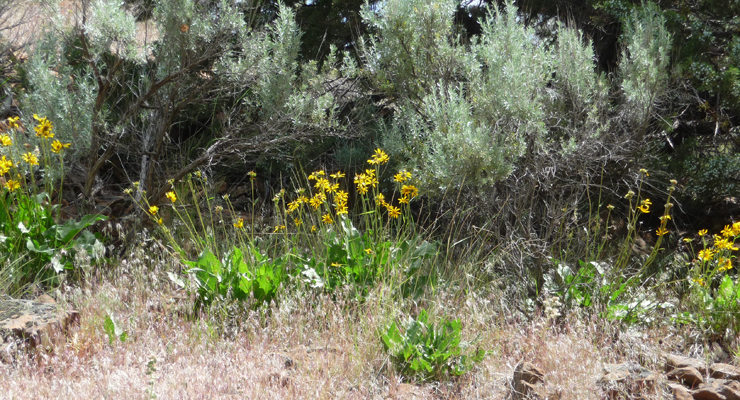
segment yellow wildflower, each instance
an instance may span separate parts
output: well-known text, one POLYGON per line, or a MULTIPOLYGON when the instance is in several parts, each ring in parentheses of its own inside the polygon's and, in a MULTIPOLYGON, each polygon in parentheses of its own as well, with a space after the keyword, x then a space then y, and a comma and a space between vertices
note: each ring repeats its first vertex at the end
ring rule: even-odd
POLYGON ((334 222, 330 214, 327 213, 322 216, 322 222, 326 223, 327 224, 331 224, 334 222))
POLYGON ((324 193, 318 192, 320 193, 315 194, 311 200, 309 200, 309 204, 316 210, 327 200, 326 196, 324 193))
POLYGON ((363 250, 369 255, 373 254, 373 250, 370 248, 366 248, 368 249, 363 250))
POLYGON ((348 193, 344 191, 340 190, 335 193, 334 197, 337 202, 342 202, 346 203, 348 200, 348 193))
POLYGON ((167 192, 165 196, 173 203, 175 203, 177 199, 177 198, 176 194, 172 191, 168 192, 167 192))
POLYGON ((383 194, 382 193, 378 193, 375 199, 376 205, 380 205, 385 206, 387 205, 387 202, 386 202, 383 194))
POLYGON ((394 175, 394 181, 401 183, 404 182, 412 177, 412 173, 405 171, 407 170, 403 170, 398 173, 399 174, 394 175))
POLYGON ((56 153, 60 153, 63 149, 69 148, 71 145, 71 143, 63 143, 58 140, 54 140, 52 143, 52 152, 56 153))
POLYGON ((242 229, 244 226, 244 220, 243 218, 239 218, 233 225, 234 227, 238 229, 242 229))
POLYGON ((652 203, 649 198, 641 201, 641 204, 637 209, 643 213, 648 213, 650 212, 649 208, 652 203))
POLYGON ((19 182, 15 180, 8 180, 5 185, 9 190, 10 191, 12 192, 20 188, 21 186, 19 182))
POLYGON ((2 156, 2 159, 0 159, 0 175, 4 175, 9 172, 10 168, 14 167, 13 166, 13 162, 12 161, 7 159, 6 156, 2 156))
POLYGON ((317 180, 319 177, 324 176, 325 176, 325 171, 321 170, 319 170, 314 172, 308 176, 308 180, 317 180))
POLYGON ((288 208, 287 213, 289 214, 297 210, 300 206, 302 202, 302 200, 300 197, 292 202, 288 203, 288 208))
POLYGON ((342 264, 334 262, 330 264, 332 265, 330 266, 337 267, 342 267, 342 264))
POLYGON ((734 236, 734 233, 732 227, 729 225, 725 225, 724 229, 721 232, 724 237, 727 238, 731 236, 734 236))
POLYGON ((412 198, 418 196, 418 189, 413 185, 403 185, 401 189, 401 193, 403 197, 412 198))
POLYGON ((664 215, 660 217, 659 218, 661 222, 665 222, 666 220, 670 220, 672 219, 670 215, 664 215))
POLYGON ((161 225, 163 224, 163 219, 161 218, 159 218, 157 222, 160 226, 161 225))
POLYGON ((402 197, 398 200, 399 204, 407 204, 409 203, 409 199, 406 197, 402 197))
POLYGON ((158 213, 159 209, 156 205, 153 205, 149 207, 149 213, 152 215, 156 215, 158 213))
POLYGON ((1 136, 0 134, 0 144, 3 146, 11 146, 12 144, 12 140, 10 136, 6 134, 2 134, 1 136))
POLYGON ((340 171, 338 171, 335 173, 330 175, 333 179, 337 179, 345 177, 346 175, 340 171))
POLYGON ((52 132, 53 128, 52 123, 45 118, 41 118, 43 119, 39 119, 39 124, 34 128, 37 137, 40 137, 45 139, 49 139, 54 138, 54 133, 52 132))
POLYGON ((249 171, 247 174, 252 180, 256 178, 257 175, 256 172, 252 171, 249 171))
POLYGON ((656 235, 658 236, 662 236, 669 232, 665 228, 661 227, 656 231, 656 235))
POLYGON ((703 236, 707 234, 708 230, 707 229, 703 229, 699 231, 698 230, 698 235, 701 236, 703 236))
POLYGON ((389 157, 384 151, 379 148, 375 150, 375 154, 367 162, 372 165, 381 165, 386 163, 389 161, 389 157))
POLYGON ((700 278, 698 279, 693 279, 693 281, 697 283, 701 286, 704 286, 704 280, 700 278))
POLYGON ((714 251, 711 249, 704 249, 699 252, 698 257, 700 260, 704 262, 712 260, 714 256, 714 251))
POLYGON ((312 225, 311 230, 312 233, 315 233, 317 230, 316 226, 314 225, 312 225))
POLYGON ((288 228, 284 225, 277 225, 274 230, 274 233, 276 233, 283 230, 285 230, 288 228))
POLYGON ((38 161, 38 157, 34 154, 30 152, 28 152, 22 155, 22 160, 30 165, 39 165, 38 161))
POLYGON ((346 203, 338 203, 336 206, 336 213, 337 215, 348 214, 348 209, 346 203))
POLYGON ((296 218, 293 220, 295 225, 298 226, 302 225, 303 222, 302 219, 298 218, 296 218))
POLYGON ((720 271, 724 271, 732 269, 732 264, 731 259, 722 257, 718 260, 718 264, 720 271))
POLYGON ((7 119, 8 127, 12 129, 15 128, 15 129, 19 128, 19 124, 18 123, 19 117, 17 116, 13 117, 10 117, 7 119))
POLYGON ((394 218, 398 218, 400 215, 400 208, 389 205, 386 206, 389 216, 389 217, 394 218))
POLYGON ((325 192, 330 191, 331 185, 331 184, 328 180, 328 179, 320 177, 316 179, 316 183, 314 186, 316 189, 321 190, 325 192))
POLYGON ((727 249, 728 250, 737 251, 738 249, 735 245, 734 247, 734 242, 730 242, 727 238, 722 238, 716 235, 715 234, 714 241, 715 239, 714 247, 719 250, 727 249))
POLYGON ((733 235, 735 236, 739 236, 740 234, 740 221, 738 222, 736 222, 732 225, 733 229, 733 235))

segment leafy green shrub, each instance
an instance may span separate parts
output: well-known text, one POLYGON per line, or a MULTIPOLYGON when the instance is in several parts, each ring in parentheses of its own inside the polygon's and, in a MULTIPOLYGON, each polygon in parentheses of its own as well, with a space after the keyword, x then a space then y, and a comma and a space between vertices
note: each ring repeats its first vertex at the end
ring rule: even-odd
POLYGON ((416 319, 410 318, 401 324, 401 330, 394 321, 380 334, 386 350, 390 352, 392 359, 402 374, 411 377, 418 377, 424 380, 432 379, 440 380, 450 376, 458 376, 467 372, 478 362, 482 361, 486 353, 483 349, 478 349, 472 352, 465 352, 470 345, 462 343, 462 325, 458 319, 450 321, 443 319, 436 324, 430 324, 427 312, 423 308, 416 319))

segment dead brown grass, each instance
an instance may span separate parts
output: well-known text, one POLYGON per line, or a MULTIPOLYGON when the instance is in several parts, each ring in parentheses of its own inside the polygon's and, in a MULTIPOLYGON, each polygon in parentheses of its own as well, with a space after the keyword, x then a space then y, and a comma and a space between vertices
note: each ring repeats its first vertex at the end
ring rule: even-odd
MULTIPOLYGON (((408 385, 393 371, 376 332, 392 318, 412 312, 417 306, 412 302, 390 305, 379 292, 364 304, 304 293, 290 296, 267 312, 256 312, 219 305, 213 313, 191 317, 192 299, 181 296, 165 274, 177 266, 165 256, 154 257, 151 249, 139 249, 109 272, 90 271, 85 288, 67 288, 58 296, 80 310, 81 324, 71 330, 66 346, 58 348, 55 355, 42 355, 39 362, 20 355, 14 364, 0 365, 0 398, 148 398, 242 398, 379 399, 394 398, 506 399, 513 369, 520 360, 530 361, 544 370, 549 387, 559 391, 564 399, 596 399, 602 396, 596 381, 601 375, 603 363, 635 360, 659 371, 659 338, 667 336, 665 330, 627 333, 600 320, 569 316, 556 326, 540 317, 522 323, 503 308, 494 290, 488 297, 462 296, 443 291, 425 302, 433 314, 462 319, 466 340, 475 340, 490 353, 474 372, 451 382, 408 385), (102 326, 109 311, 129 335, 129 341, 110 344, 102 326), (156 370, 147 375, 149 362, 156 370)), ((663 398, 659 391, 645 398, 663 398)))

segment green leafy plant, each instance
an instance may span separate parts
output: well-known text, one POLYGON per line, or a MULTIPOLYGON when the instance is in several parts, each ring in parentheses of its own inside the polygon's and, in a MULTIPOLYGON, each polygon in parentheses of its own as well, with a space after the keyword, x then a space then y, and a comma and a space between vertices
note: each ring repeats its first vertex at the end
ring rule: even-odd
MULTIPOLYGON (((689 282, 691 293, 690 300, 690 309, 679 314, 676 318, 678 322, 693 324, 702 329, 715 334, 724 334, 729 331, 735 334, 740 333, 740 324, 736 321, 740 311, 740 283, 736 283, 730 275, 731 270, 735 269, 737 257, 733 254, 738 250, 737 242, 740 238, 740 221, 731 225, 726 225, 719 235, 715 234, 710 239, 707 230, 698 231, 704 248, 696 253, 696 257, 690 264, 691 268, 689 282)), ((687 238, 683 240, 691 245, 693 239, 687 238)))
POLYGON ((272 259, 260 253, 258 249, 253 247, 251 251, 251 259, 247 258, 239 248, 235 248, 223 261, 218 259, 211 251, 205 250, 196 261, 185 261, 191 266, 190 273, 194 273, 198 284, 199 299, 201 304, 210 304, 216 295, 224 297, 230 296, 239 300, 245 300, 251 296, 255 299, 255 306, 272 301, 286 277, 285 266, 285 259, 281 257, 272 259))
MULTIPOLYGON (((64 151, 71 145, 55 139, 52 123, 45 118, 34 115, 37 124, 34 128, 40 146, 33 151, 23 151, 21 144, 27 136, 18 134, 23 122, 17 117, 10 117, 7 122, 11 129, 6 133, 0 134, 0 183, 0 264, 9 259, 24 259, 22 266, 13 273, 14 286, 22 286, 31 282, 43 282, 55 284, 59 273, 74 269, 73 259, 78 252, 84 252, 96 259, 102 258, 105 250, 98 237, 86 229, 107 217, 100 215, 87 215, 78 220, 61 220, 60 207, 49 194, 54 192, 55 173, 58 161, 62 171, 64 167, 64 151), (43 180, 37 182, 36 174, 42 173, 43 180)), ((62 192, 63 171, 57 194, 62 192)))
POLYGON ((486 353, 483 349, 477 349, 470 353, 465 353, 469 346, 461 342, 462 328, 460 320, 441 320, 436 324, 430 324, 427 312, 423 308, 416 319, 410 318, 402 324, 401 330, 394 321, 381 334, 381 338, 386 349, 391 355, 392 359, 402 374, 412 377, 418 377, 424 380, 434 379, 439 380, 449 376, 459 376, 469 371, 475 363, 482 361, 486 353))
POLYGON ((105 318, 104 323, 104 330, 109 339, 109 345, 112 345, 116 339, 120 340, 121 342, 125 342, 128 337, 128 333, 119 326, 111 313, 107 312, 106 320, 105 318))

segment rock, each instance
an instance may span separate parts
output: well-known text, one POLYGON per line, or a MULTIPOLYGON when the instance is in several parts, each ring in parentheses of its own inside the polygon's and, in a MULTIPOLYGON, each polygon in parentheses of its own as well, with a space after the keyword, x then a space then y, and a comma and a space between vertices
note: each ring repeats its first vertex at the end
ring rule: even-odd
POLYGON ((608 364, 604 366, 604 373, 598 382, 602 387, 606 393, 606 398, 611 399, 623 398, 622 393, 626 392, 630 395, 645 393, 654 389, 656 377, 652 372, 634 362, 628 362, 620 364, 608 364))
POLYGON ((736 367, 732 365, 721 363, 716 363, 711 365, 709 369, 710 377, 717 379, 726 379, 731 380, 740 381, 740 368, 736 367))
POLYGON ((669 383, 668 386, 671 391, 673 395, 674 400, 693 400, 693 397, 691 393, 688 389, 681 385, 676 383, 669 383))
POLYGON ((740 400, 740 382, 731 380, 715 379, 711 379, 705 384, 695 390, 690 392, 695 400, 740 400))
POLYGON ((53 352, 55 344, 53 332, 57 330, 66 331, 71 324, 79 322, 79 314, 73 310, 62 310, 51 297, 44 295, 32 300, 14 299, 10 298, 0 299, 0 336, 4 342, 12 341, 17 338, 25 341, 29 349, 38 349, 43 348, 43 350, 53 352))
POLYGON ((696 359, 677 355, 670 354, 666 356, 666 366, 665 368, 666 372, 671 371, 678 368, 682 368, 689 367, 694 368, 702 375, 706 375, 707 370, 704 364, 700 361, 696 359))
POLYGON ((512 384, 513 390, 512 396, 515 400, 524 399, 531 399, 554 400, 560 399, 561 395, 559 392, 551 391, 547 390, 543 372, 533 364, 526 362, 521 362, 515 367, 512 384))
POLYGON ((696 368, 690 367, 681 367, 673 370, 667 374, 667 379, 677 381, 683 383, 692 388, 696 387, 701 384, 702 384, 704 380, 702 375, 696 368))
POLYGON ((712 362, 719 363, 724 363, 730 361, 731 357, 729 355, 722 347, 719 343, 713 342, 710 347, 708 354, 709 358, 712 362))

